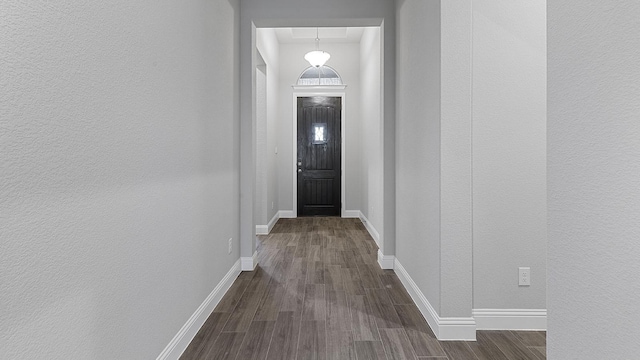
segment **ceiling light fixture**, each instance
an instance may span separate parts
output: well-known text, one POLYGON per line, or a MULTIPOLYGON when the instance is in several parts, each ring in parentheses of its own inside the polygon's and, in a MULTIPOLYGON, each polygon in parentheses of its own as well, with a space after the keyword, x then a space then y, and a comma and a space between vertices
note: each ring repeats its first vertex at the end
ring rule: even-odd
POLYGON ((316 41, 316 50, 308 52, 304 57, 306 61, 307 61, 314 67, 318 68, 324 65, 330 58, 330 54, 326 52, 319 49, 319 42, 318 29, 317 27, 315 43, 316 41))

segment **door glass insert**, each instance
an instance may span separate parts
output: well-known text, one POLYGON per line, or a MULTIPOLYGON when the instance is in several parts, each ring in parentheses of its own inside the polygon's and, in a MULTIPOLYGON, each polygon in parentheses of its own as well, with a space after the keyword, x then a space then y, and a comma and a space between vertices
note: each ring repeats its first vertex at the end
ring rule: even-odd
POLYGON ((325 144, 327 141, 327 128, 326 130, 327 124, 325 123, 315 123, 312 127, 312 143, 315 144, 325 144))

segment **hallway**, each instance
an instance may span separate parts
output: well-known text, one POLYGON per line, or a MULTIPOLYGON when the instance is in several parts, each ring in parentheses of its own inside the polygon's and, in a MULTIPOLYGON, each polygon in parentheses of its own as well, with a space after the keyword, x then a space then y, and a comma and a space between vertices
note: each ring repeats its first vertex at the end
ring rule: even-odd
POLYGON ((545 332, 478 331, 478 342, 439 342, 392 270, 381 270, 376 261, 377 247, 359 219, 346 219, 326 217, 280 219, 269 236, 258 236, 258 268, 252 272, 242 272, 183 354, 181 359, 445 359, 455 360, 545 359, 546 343, 545 332))

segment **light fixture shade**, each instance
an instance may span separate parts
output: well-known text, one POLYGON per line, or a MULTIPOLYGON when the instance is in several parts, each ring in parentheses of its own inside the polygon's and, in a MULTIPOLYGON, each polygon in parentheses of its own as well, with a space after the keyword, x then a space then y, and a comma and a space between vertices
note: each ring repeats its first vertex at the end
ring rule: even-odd
POLYGON ((324 65, 330 58, 330 54, 324 51, 320 50, 316 50, 314 51, 308 52, 304 57, 306 61, 308 61, 311 65, 312 66, 316 67, 320 67, 324 65))

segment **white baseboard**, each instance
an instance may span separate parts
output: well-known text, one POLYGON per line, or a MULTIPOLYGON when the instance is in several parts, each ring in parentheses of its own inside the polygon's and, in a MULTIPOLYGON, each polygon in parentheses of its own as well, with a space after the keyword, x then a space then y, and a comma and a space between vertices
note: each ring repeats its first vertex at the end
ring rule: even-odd
POLYGON ((268 227, 268 233, 270 233, 280 217, 279 211, 274 214, 274 215, 267 225, 268 227))
POLYGON ((451 340, 476 341, 476 323, 473 317, 462 317, 458 318, 448 317, 440 317, 436 311, 396 257, 394 269, 397 275, 407 290, 436 336, 438 340, 451 340))
POLYGON ((199 330, 203 325, 234 281, 240 273, 240 260, 238 260, 193 314, 156 359, 161 360, 178 359, 186 349, 199 330))
POLYGON ((473 316, 476 321, 477 330, 535 330, 546 331, 547 327, 547 309, 473 309, 473 316))
POLYGON ((268 235, 271 231, 279 219, 280 217, 280 212, 276 212, 272 218, 267 225, 256 225, 256 235, 268 235))
POLYGON ((379 248, 380 248, 380 236, 378 232, 362 212, 359 212, 359 217, 363 223, 365 227, 376 243, 379 248))
POLYGON ((241 268, 242 271, 254 271, 256 266, 257 266, 257 250, 253 255, 252 257, 242 257, 240 258, 241 268))
POLYGON ((294 212, 293 210, 280 210, 279 213, 279 218, 297 218, 297 216, 294 212))
POLYGON ((256 235, 268 235, 269 233, 268 225, 256 225, 256 235))
POLYGON ((344 210, 342 216, 344 218, 360 218, 360 213, 362 213, 358 210, 344 210))
POLYGON ((378 249, 378 262, 381 268, 384 269, 394 269, 395 257, 394 255, 384 255, 380 249, 378 249))

